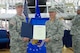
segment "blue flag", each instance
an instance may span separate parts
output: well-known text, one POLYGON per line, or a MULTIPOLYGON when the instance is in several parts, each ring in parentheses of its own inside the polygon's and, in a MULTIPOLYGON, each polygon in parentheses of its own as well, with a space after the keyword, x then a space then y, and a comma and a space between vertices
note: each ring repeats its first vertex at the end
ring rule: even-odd
POLYGON ((36 4, 35 13, 35 18, 41 18, 40 11, 39 5, 38 4, 38 0, 36 0, 36 4))
MULTIPOLYGON (((46 53, 46 46, 45 46, 45 41, 42 40, 30 40, 30 42, 28 43, 27 53, 46 53)), ((36 0, 36 8, 35 8, 35 18, 39 19, 38 18, 41 19, 41 15, 40 15, 40 9, 38 5, 38 0, 36 0)), ((35 19, 36 20, 36 19, 35 19)))
POLYGON ((28 13, 28 6, 26 0, 24 2, 24 11, 23 12, 26 18, 26 22, 28 23, 28 18, 29 20, 28 13))
POLYGON ((28 44, 27 47, 28 45, 27 52, 28 53, 46 53, 46 49, 44 41, 40 40, 33 40, 35 41, 31 40, 28 44), (39 43, 41 44, 38 44, 39 43))

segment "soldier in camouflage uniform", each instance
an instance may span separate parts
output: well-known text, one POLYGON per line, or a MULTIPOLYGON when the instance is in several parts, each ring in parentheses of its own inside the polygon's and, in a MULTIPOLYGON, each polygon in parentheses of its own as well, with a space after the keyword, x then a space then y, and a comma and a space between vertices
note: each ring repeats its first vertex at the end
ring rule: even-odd
POLYGON ((49 10, 50 20, 46 22, 46 26, 47 30, 46 28, 47 32, 47 37, 45 41, 47 42, 47 53, 62 53, 62 46, 63 48, 62 38, 64 34, 63 26, 62 22, 58 19, 56 17, 56 9, 54 8, 50 8, 49 10))
POLYGON ((24 16, 22 14, 23 8, 23 4, 21 3, 16 3, 16 6, 15 4, 17 13, 12 19, 11 18, 9 22, 10 36, 10 53, 27 53, 26 50, 27 42, 24 42, 29 39, 24 37, 23 39, 20 35, 22 34, 20 34, 21 32, 21 28, 22 22, 25 22, 26 20, 24 16))
POLYGON ((72 46, 74 50, 74 53, 80 53, 80 5, 77 10, 77 14, 72 21, 71 33, 72 37, 72 46))

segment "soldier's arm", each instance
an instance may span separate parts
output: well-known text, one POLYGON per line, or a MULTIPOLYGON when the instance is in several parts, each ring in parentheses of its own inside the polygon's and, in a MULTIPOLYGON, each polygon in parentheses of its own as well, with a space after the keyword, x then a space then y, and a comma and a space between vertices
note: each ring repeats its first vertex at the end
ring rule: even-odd
POLYGON ((52 33, 50 27, 49 29, 49 24, 47 20, 46 25, 46 37, 45 42, 50 42, 48 41, 52 40, 52 33))
POLYGON ((25 17, 21 17, 24 19, 18 23, 17 21, 18 25, 17 23, 17 30, 16 31, 18 34, 19 35, 17 39, 19 40, 28 41, 29 41, 29 38, 25 37, 21 37, 20 34, 21 36, 21 28, 22 22, 26 22, 26 18, 25 17))
POLYGON ((15 28, 16 22, 14 18, 11 18, 9 21, 9 30, 14 30, 15 28))
POLYGON ((72 20, 71 32, 70 33, 71 35, 75 35, 76 33, 75 34, 76 29, 75 31, 76 27, 75 25, 77 20, 75 19, 72 20))
POLYGON ((18 36, 20 34, 16 31, 16 20, 15 20, 15 17, 14 17, 9 20, 9 30, 10 30, 10 37, 15 39, 16 41, 17 39, 21 39, 22 40, 22 38, 18 36), (16 36, 15 38, 14 36, 16 36), (16 34, 16 35, 15 34, 16 34))

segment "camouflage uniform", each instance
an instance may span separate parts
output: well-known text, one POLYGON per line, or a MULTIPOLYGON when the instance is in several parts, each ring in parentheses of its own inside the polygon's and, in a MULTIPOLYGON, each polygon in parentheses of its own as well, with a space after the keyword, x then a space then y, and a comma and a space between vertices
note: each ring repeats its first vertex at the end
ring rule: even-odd
POLYGON ((23 16, 15 15, 9 22, 10 34, 10 53, 26 53, 26 48, 27 42, 24 42, 21 37, 20 35, 21 31, 21 28, 22 22, 25 22, 25 18, 23 16), (12 25, 12 23, 13 23, 13 24, 12 25))
POLYGON ((73 44, 72 44, 74 51, 74 53, 80 53, 80 15, 76 15, 72 21, 72 25, 71 30, 72 40, 73 44))
POLYGON ((46 28, 47 32, 47 38, 50 38, 50 42, 47 43, 47 53, 62 53, 62 46, 63 48, 62 40, 63 34, 64 36, 63 26, 60 20, 59 19, 55 19, 53 22, 49 20, 49 21, 46 22, 46 26, 47 30, 46 28))

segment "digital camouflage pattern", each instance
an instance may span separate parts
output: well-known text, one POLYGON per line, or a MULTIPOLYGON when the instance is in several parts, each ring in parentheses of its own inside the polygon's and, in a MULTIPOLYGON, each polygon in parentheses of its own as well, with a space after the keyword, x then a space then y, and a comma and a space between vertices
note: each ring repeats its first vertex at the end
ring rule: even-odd
POLYGON ((23 21, 24 23, 26 20, 24 16, 15 15, 12 19, 10 19, 9 23, 10 35, 10 53, 27 53, 26 50, 27 42, 25 42, 23 41, 21 35, 20 37, 21 33, 20 35, 21 31, 21 26, 23 21))
POLYGON ((74 53, 80 53, 80 15, 76 15, 72 21, 71 33, 72 37, 72 44, 74 51, 74 53))
POLYGON ((50 42, 47 43, 47 53, 62 53, 62 46, 63 48, 62 38, 64 34, 63 26, 62 22, 58 19, 55 19, 53 22, 49 20, 49 21, 46 22, 46 26, 47 34, 47 38, 50 38, 50 42))

